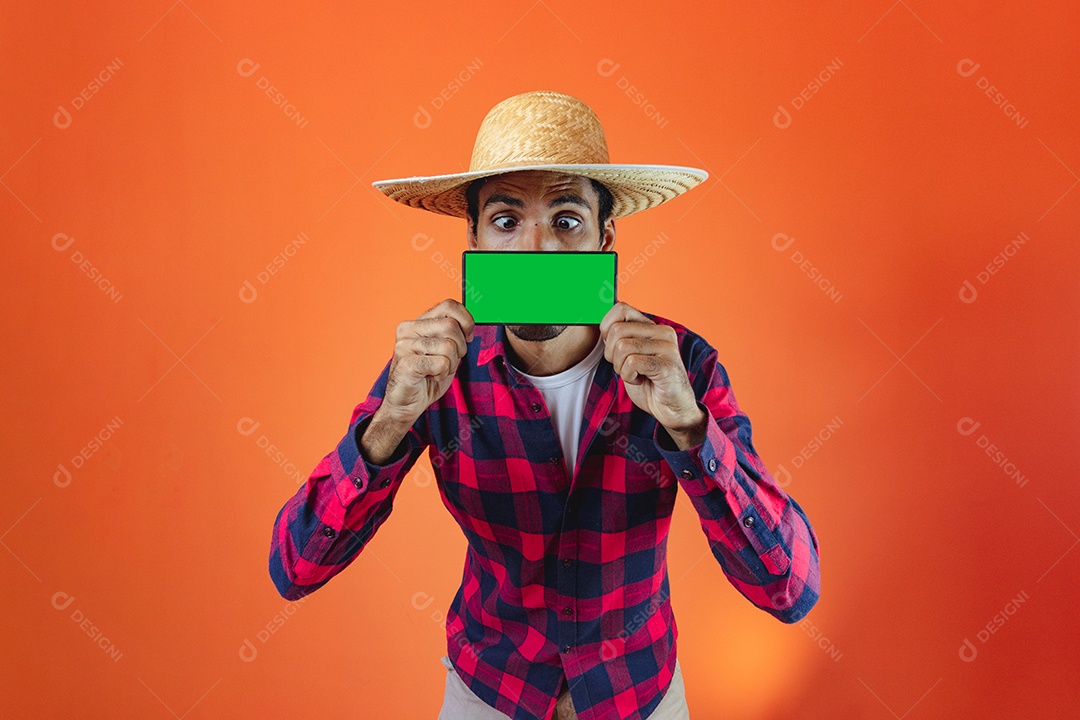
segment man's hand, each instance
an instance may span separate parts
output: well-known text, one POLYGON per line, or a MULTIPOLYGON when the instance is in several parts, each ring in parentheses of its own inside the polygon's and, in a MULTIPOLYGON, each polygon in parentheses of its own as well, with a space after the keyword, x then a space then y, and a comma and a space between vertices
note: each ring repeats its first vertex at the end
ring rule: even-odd
POLYGON ((461 360, 467 354, 467 342, 473 339, 474 321, 470 312, 458 301, 448 298, 422 314, 416 320, 401 322, 396 328, 396 340, 383 399, 361 441, 361 449, 372 463, 381 464, 388 459, 414 422, 448 390, 461 360))
POLYGON ((474 321, 470 312, 458 301, 448 298, 422 314, 415 320, 402 322, 397 326, 394 353, 390 366, 388 381, 382 404, 391 418, 410 426, 426 409, 446 392, 456 373, 460 360, 467 352, 467 344, 473 337, 474 321))
POLYGON ((605 344, 605 358, 611 362, 616 373, 623 379, 627 394, 635 405, 649 413, 664 427, 681 450, 699 444, 704 440, 707 417, 698 405, 681 356, 675 330, 670 326, 656 323, 624 302, 618 302, 605 315, 600 324, 600 332, 605 344))

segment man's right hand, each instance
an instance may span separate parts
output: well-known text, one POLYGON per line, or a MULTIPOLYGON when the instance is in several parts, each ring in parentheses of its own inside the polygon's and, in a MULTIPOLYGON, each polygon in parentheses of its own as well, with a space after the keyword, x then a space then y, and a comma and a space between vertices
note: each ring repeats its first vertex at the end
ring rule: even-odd
POLYGON ((473 338, 474 323, 472 315, 460 302, 448 298, 419 316, 416 320, 402 322, 397 326, 395 347, 383 403, 391 419, 411 426, 426 409, 446 392, 457 370, 460 360, 467 352, 467 342, 473 338))
POLYGON ((380 464, 391 455, 408 429, 450 386, 461 359, 467 352, 467 343, 473 339, 474 323, 471 313, 458 301, 448 298, 422 314, 415 320, 402 322, 397 326, 395 347, 383 400, 363 438, 363 449, 372 462, 380 464))

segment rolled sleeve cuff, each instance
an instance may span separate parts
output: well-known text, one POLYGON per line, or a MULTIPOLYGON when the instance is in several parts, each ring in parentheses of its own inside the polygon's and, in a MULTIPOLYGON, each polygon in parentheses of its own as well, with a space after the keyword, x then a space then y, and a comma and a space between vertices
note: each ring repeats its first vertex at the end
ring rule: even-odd
POLYGON ((658 422, 654 432, 654 442, 678 479, 683 490, 695 500, 701 499, 719 488, 738 526, 770 575, 782 575, 788 572, 791 558, 784 552, 779 532, 767 524, 751 499, 749 488, 744 488, 735 474, 738 458, 735 446, 723 432, 707 408, 699 402, 707 414, 706 435, 701 444, 679 451, 666 431, 658 422))
POLYGON ((722 431, 707 407, 698 400, 698 405, 706 415, 706 432, 703 441, 698 445, 682 450, 678 450, 670 436, 660 423, 656 424, 653 439, 658 449, 688 495, 704 495, 717 488, 727 491, 733 482, 733 471, 736 461, 736 453, 732 444, 722 431))
POLYGON ((337 452, 342 470, 342 475, 336 485, 337 494, 343 506, 347 507, 359 497, 368 493, 382 493, 389 492, 395 479, 400 478, 409 455, 409 430, 385 465, 379 465, 368 461, 361 452, 358 442, 367 428, 374 413, 358 416, 338 445, 337 452))

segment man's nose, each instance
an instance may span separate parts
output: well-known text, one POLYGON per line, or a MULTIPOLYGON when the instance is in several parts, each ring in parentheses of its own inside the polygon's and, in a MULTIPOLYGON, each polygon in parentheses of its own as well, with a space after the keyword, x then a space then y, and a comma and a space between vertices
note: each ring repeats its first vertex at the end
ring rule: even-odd
POLYGON ((530 220, 525 222, 521 238, 521 244, 520 249, 531 251, 543 251, 557 248, 558 242, 552 229, 548 223, 540 220, 530 220))

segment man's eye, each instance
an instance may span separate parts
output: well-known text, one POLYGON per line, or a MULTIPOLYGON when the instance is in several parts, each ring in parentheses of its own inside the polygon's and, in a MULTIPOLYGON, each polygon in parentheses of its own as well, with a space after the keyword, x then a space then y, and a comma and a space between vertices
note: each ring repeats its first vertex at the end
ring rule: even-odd
POLYGON ((512 216, 501 216, 493 220, 494 224, 501 229, 508 230, 513 228, 517 221, 512 216))
POLYGON ((576 218, 568 216, 563 216, 556 219, 555 223, 558 228, 564 230, 570 230, 578 227, 582 222, 576 218))

